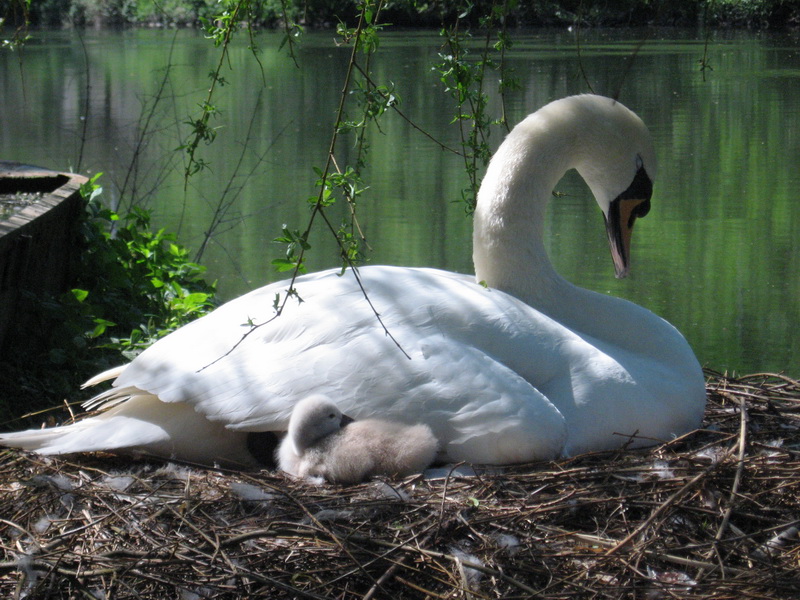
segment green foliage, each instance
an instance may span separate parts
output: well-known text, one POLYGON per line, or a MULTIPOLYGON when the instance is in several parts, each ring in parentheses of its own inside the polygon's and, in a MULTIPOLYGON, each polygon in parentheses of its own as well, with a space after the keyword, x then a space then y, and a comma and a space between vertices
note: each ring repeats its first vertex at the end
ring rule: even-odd
POLYGON ((273 240, 278 243, 286 244, 286 249, 285 258, 280 258, 272 260, 272 264, 278 272, 296 271, 302 274, 306 272, 305 266, 303 262, 303 254, 306 250, 310 249, 310 245, 307 240, 308 232, 301 233, 299 230, 289 230, 285 224, 282 229, 282 234, 273 240))
POLYGON ((126 362, 161 337, 214 308, 214 286, 201 279, 205 268, 191 262, 187 250, 179 245, 172 234, 150 228, 150 214, 138 208, 123 217, 102 205, 100 199, 101 190, 95 177, 80 190, 87 203, 79 241, 83 248, 75 288, 57 297, 39 297, 29 294, 27 300, 34 308, 34 316, 24 332, 18 332, 12 346, 15 350, 0 361, 0 394, 8 403, 8 408, 21 403, 28 409, 45 408, 67 395, 73 397, 80 384, 99 370, 126 362))
POLYGON ((8 5, 3 11, 3 0, 0 0, 0 30, 6 25, 6 21, 10 18, 8 23, 14 27, 11 37, 0 40, 0 47, 7 50, 14 51, 22 48, 29 39, 28 31, 30 24, 30 16, 31 0, 7 0, 8 5))
POLYGON ((257 61, 259 50, 255 43, 252 30, 254 19, 253 7, 256 0, 219 0, 219 10, 211 17, 201 19, 206 36, 213 41, 215 46, 221 49, 220 56, 216 67, 209 75, 211 82, 206 98, 199 106, 201 110, 199 118, 190 118, 187 122, 192 132, 179 148, 186 153, 186 165, 184 174, 185 190, 191 176, 205 169, 210 165, 197 154, 201 143, 208 144, 212 143, 216 136, 216 129, 210 125, 211 120, 219 111, 213 100, 217 86, 222 87, 228 82, 220 75, 227 60, 229 46, 234 35, 244 23, 250 36, 250 50, 257 61))
POLYGON ((199 27, 203 20, 211 18, 216 12, 218 3, 214 0, 160 0, 156 2, 137 2, 136 13, 136 23, 157 25, 173 27, 199 27))
POLYGON ((798 2, 793 2, 789 0, 707 0, 705 7, 706 13, 705 18, 707 23, 712 24, 730 26, 744 26, 755 29, 765 29, 777 26, 785 25, 784 19, 788 19, 790 13, 794 12, 795 20, 798 16, 798 2))
POLYGON ((67 13, 71 23, 80 26, 88 24, 94 24, 104 26, 120 26, 130 23, 135 22, 136 14, 137 0, 72 0, 67 13))
POLYGON ((446 41, 446 52, 440 52, 440 63, 434 67, 445 90, 455 100, 455 115, 452 122, 459 123, 465 168, 470 185, 462 191, 462 199, 469 214, 474 211, 481 179, 480 174, 492 155, 488 143, 492 125, 501 124, 507 126, 504 109, 501 117, 493 119, 486 113, 489 94, 486 89, 487 72, 495 71, 498 75, 498 92, 503 101, 506 92, 517 88, 518 84, 508 71, 503 60, 505 50, 511 47, 511 41, 505 29, 506 11, 516 7, 516 1, 509 1, 502 7, 493 5, 488 14, 478 19, 483 31, 483 44, 479 47, 480 53, 476 58, 472 58, 473 36, 470 30, 464 28, 462 20, 469 17, 474 7, 469 2, 451 26, 443 28, 440 33, 446 41))
MULTIPOLYGON (((438 27, 444 22, 453 22, 459 17, 466 26, 480 26, 480 20, 493 12, 501 11, 509 25, 528 27, 582 25, 598 27, 617 26, 694 26, 707 12, 709 25, 760 28, 779 28, 797 25, 800 20, 800 0, 609 0, 600 4, 579 0, 541 0, 507 2, 499 0, 472 0, 470 11, 465 15, 463 0, 450 1, 386 0, 381 9, 387 21, 404 27, 438 27)), ((141 25, 176 27, 196 27, 229 9, 230 0, 40 0, 0 0, 0 17, 16 28, 28 20, 35 26, 57 26, 68 24, 103 26, 116 25, 141 25)), ((285 42, 291 44, 305 27, 331 27, 343 21, 352 27, 360 4, 353 0, 247 0, 247 17, 242 19, 254 27, 282 27, 286 33, 285 42)))
POLYGON ((96 177, 81 190, 87 200, 89 216, 84 225, 84 235, 88 245, 79 285, 72 293, 85 317, 84 334, 102 347, 120 352, 130 358, 160 338, 213 308, 214 285, 206 283, 202 278, 205 268, 190 261, 188 250, 179 245, 174 236, 163 229, 151 231, 149 212, 135 208, 123 218, 100 203, 96 177), (89 318, 93 327, 87 327, 89 318))

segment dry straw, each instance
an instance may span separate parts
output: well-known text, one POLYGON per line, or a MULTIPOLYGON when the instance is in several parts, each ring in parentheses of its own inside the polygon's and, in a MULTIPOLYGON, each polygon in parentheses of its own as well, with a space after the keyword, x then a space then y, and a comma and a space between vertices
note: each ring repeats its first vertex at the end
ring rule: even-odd
POLYGON ((339 599, 402 598, 643 598, 800 598, 800 382, 778 375, 754 375, 737 379, 709 372, 709 401, 704 429, 646 450, 621 450, 479 473, 473 477, 448 476, 437 480, 376 481, 352 487, 318 486, 269 473, 240 473, 101 457, 50 460, 9 450, 0 455, 0 597, 66 599, 335 598, 339 599))

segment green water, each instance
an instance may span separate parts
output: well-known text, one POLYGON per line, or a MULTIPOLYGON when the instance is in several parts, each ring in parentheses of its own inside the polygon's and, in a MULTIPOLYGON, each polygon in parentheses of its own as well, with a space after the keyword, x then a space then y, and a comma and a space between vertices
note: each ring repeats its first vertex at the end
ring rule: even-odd
MULTIPOLYGON (((665 317, 686 335, 704 366, 743 373, 770 369, 800 376, 800 38, 796 35, 718 34, 711 38, 705 80, 698 66, 705 40, 691 32, 652 33, 632 61, 643 32, 583 32, 580 66, 572 33, 515 34, 516 43, 508 59, 521 86, 507 98, 509 119, 513 123, 552 99, 589 90, 581 69, 596 93, 615 94, 646 121, 654 134, 660 164, 651 214, 635 228, 632 276, 615 281, 599 210, 578 178, 569 174, 557 189, 564 194, 551 206, 546 227, 551 258, 563 276, 582 286, 628 298, 665 317)), ((101 172, 108 197, 125 205, 132 193, 155 211, 157 225, 179 231, 182 242, 197 250, 218 204, 231 204, 202 258, 227 298, 281 277, 269 265, 283 250, 270 242, 284 224, 303 229, 308 217, 306 198, 315 194, 313 166, 323 166, 350 49, 333 45, 333 33, 308 34, 298 53, 301 70, 277 50, 279 35, 261 36, 260 67, 242 43, 232 50, 224 86, 215 100, 223 112, 213 121, 218 139, 199 154, 211 167, 194 177, 184 194, 182 155, 173 151, 189 133, 185 122, 205 96, 219 51, 193 32, 132 31, 120 33, 88 32, 81 41, 73 32, 38 33, 22 55, 0 53, 0 159, 22 161, 53 168, 101 172)), ((365 179, 370 188, 359 206, 359 221, 369 240, 371 263, 432 266, 471 272, 471 223, 456 200, 467 183, 461 159, 441 149, 395 114, 387 115, 372 135, 365 179)), ((457 148, 460 135, 451 121, 453 108, 431 68, 440 50, 440 39, 432 33, 386 33, 372 67, 374 81, 394 84, 404 115, 445 143, 457 148)), ((332 244, 322 231, 313 238, 311 270, 339 264, 332 244)), ((353 160, 352 139, 345 139, 337 149, 340 166, 353 160)), ((496 129, 490 143, 498 145, 503 133, 496 129)), ((499 100, 493 95, 489 110, 498 110, 499 100)))

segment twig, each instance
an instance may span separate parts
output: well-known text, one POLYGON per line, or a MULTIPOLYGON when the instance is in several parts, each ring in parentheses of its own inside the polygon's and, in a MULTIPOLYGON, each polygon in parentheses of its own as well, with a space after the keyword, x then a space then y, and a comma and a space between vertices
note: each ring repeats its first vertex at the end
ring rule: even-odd
POLYGON ((358 541, 364 543, 372 543, 381 546, 388 547, 412 553, 416 552, 427 556, 446 559, 454 563, 460 562, 464 567, 476 570, 488 575, 499 578, 514 586, 535 598, 542 597, 538 591, 499 571, 474 562, 464 560, 451 554, 429 550, 422 548, 412 548, 405 546, 395 544, 376 539, 365 538, 356 535, 352 535, 347 538, 350 541, 358 541))
MULTIPOLYGON (((419 126, 404 113, 399 107, 396 102, 391 105, 392 110, 405 121, 414 129, 429 139, 443 150, 459 156, 464 157, 463 153, 450 147, 443 142, 437 139, 430 133, 419 126)), ((387 97, 378 88, 368 73, 363 70, 357 63, 355 67, 361 74, 373 87, 377 91, 385 98, 387 97)))
POLYGON ((666 500, 643 522, 636 527, 632 532, 620 541, 617 545, 606 552, 607 557, 614 554, 629 543, 636 537, 650 526, 662 513, 675 504, 710 473, 718 468, 719 463, 715 463, 705 469, 700 473, 694 477, 666 500))
MULTIPOLYGON (((719 563, 720 570, 724 573, 724 559, 720 550, 720 542, 729 524, 731 516, 736 505, 736 501, 745 463, 747 424, 748 420, 747 415, 747 411, 744 398, 740 398, 740 425, 738 445, 737 468, 731 488, 728 501, 728 505, 714 538, 711 552, 716 553, 719 563)), ((704 571, 702 568, 697 575, 697 580, 702 577, 704 571)))
POLYGON ((81 133, 79 151, 77 162, 75 168, 76 172, 80 172, 82 164, 83 154, 87 139, 87 134, 88 124, 90 117, 90 101, 92 97, 91 90, 91 79, 88 53, 86 49, 85 41, 81 32, 80 28, 76 28, 77 33, 81 46, 84 59, 85 73, 86 80, 84 92, 85 98, 83 110, 84 114, 81 117, 81 133))

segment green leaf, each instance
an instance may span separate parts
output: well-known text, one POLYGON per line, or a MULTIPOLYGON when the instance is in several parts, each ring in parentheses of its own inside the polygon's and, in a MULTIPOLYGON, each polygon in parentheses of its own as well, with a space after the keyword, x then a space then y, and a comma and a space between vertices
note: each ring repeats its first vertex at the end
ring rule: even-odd
POLYGON ((209 294, 199 292, 187 294, 183 299, 185 305, 194 305, 199 306, 205 304, 210 298, 209 294))
POLYGON ((95 326, 92 332, 89 336, 90 338, 95 339, 103 335, 108 327, 111 327, 116 325, 115 323, 101 318, 95 318, 94 320, 95 326))
POLYGON ((271 264, 275 267, 278 272, 284 272, 293 270, 297 267, 300 272, 305 272, 304 266, 296 261, 285 259, 280 258, 271 260, 271 264))

